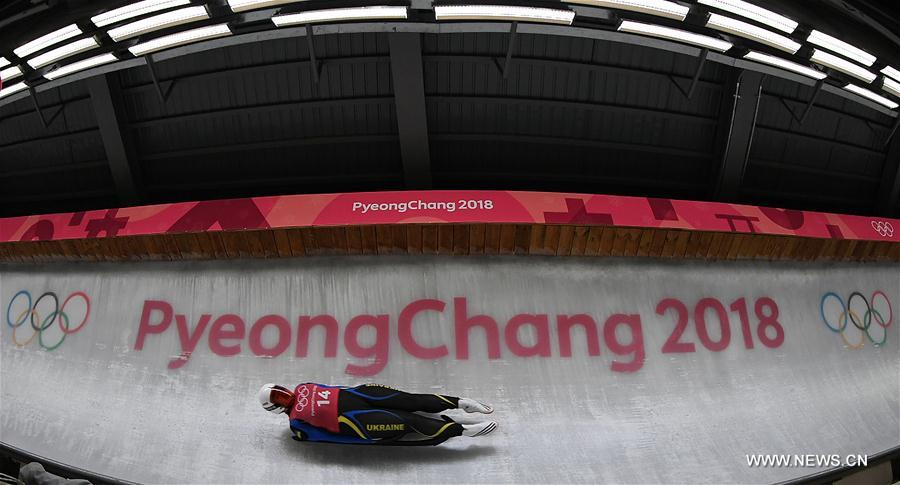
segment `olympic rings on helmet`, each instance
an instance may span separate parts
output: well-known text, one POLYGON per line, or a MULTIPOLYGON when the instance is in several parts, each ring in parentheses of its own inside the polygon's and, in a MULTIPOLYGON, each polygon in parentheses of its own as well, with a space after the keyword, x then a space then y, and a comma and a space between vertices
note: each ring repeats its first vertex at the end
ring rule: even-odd
POLYGON ((827 328, 833 332, 840 334, 843 341, 850 349, 861 349, 864 345, 866 338, 875 346, 880 346, 884 344, 887 338, 887 328, 893 323, 893 311, 891 303, 886 294, 880 290, 876 290, 868 300, 859 290, 851 292, 846 302, 836 293, 831 291, 825 293, 820 302, 820 315, 827 328), (836 300, 840 306, 841 312, 835 325, 830 322, 825 310, 826 302, 830 299, 836 300), (860 339, 858 343, 851 343, 846 336, 848 321, 860 332, 860 339), (877 342, 873 337, 871 331, 873 321, 884 330, 881 340, 877 342), (880 296, 887 308, 889 317, 886 319, 876 306, 876 299, 880 296), (865 312, 861 315, 852 308, 854 302, 861 300, 866 307, 865 312))
POLYGON ((28 346, 37 336, 40 347, 52 352, 64 342, 67 335, 80 331, 88 321, 91 309, 91 299, 82 291, 77 291, 70 294, 60 305, 59 298, 55 292, 49 291, 43 293, 38 298, 33 300, 31 293, 26 290, 20 290, 11 299, 6 310, 6 323, 13 330, 12 335, 13 342, 20 347, 28 346), (84 300, 85 308, 83 319, 76 326, 72 327, 72 321, 65 309, 75 297, 84 300), (51 345, 44 341, 44 332, 57 321, 62 335, 59 341, 51 345), (33 331, 31 338, 24 342, 20 342, 16 335, 17 330, 28 320, 33 331), (26 304, 24 310, 14 318, 11 313, 15 302, 23 300, 26 304), (44 301, 52 301, 52 311, 43 315, 39 311, 39 305, 44 301))

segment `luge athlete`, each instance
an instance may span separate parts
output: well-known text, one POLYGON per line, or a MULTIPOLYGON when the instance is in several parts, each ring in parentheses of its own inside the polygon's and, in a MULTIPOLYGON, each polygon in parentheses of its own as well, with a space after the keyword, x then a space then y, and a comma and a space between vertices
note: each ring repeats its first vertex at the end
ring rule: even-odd
POLYGON ((285 387, 271 383, 263 385, 257 396, 263 408, 273 413, 288 413, 293 440, 357 444, 420 444, 435 445, 457 436, 477 437, 486 435, 496 429, 497 423, 488 421, 472 424, 461 424, 444 415, 439 419, 421 415, 415 412, 436 413, 452 409, 461 409, 469 413, 489 414, 494 411, 490 406, 472 399, 432 394, 413 394, 376 384, 367 384, 355 387, 333 386, 311 383, 300 384, 292 391, 285 387))

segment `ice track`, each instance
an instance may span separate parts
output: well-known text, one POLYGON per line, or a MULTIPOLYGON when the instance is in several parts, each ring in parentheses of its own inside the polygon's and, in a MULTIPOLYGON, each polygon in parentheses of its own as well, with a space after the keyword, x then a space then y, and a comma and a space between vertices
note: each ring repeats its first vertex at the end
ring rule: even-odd
POLYGON ((897 265, 842 265, 658 262, 565 258, 392 258, 378 257, 265 262, 105 265, 0 266, 0 303, 5 314, 0 335, 0 441, 67 464, 125 480, 149 483, 631 483, 771 483, 817 473, 826 467, 749 467, 747 454, 871 455, 900 445, 900 325, 888 310, 900 310, 900 272, 897 265), (286 419, 263 412, 254 398, 259 385, 271 381, 292 385, 307 381, 351 385, 374 381, 413 391, 465 395, 492 403, 500 429, 484 439, 457 438, 436 448, 364 447, 297 443, 289 439, 286 419), (34 326, 47 328, 33 338, 34 326))

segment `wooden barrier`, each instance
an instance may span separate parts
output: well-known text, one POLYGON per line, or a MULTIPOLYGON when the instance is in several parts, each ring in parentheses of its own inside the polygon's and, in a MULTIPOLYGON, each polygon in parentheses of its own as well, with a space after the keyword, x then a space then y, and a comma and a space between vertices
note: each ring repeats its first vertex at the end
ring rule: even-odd
POLYGON ((387 254, 434 255, 512 255, 638 257, 713 260, 865 261, 900 261, 900 243, 827 239, 742 233, 710 232, 691 230, 574 225, 524 224, 404 224, 208 232, 44 241, 0 243, 0 261, 19 263, 40 263, 62 261, 119 261, 305 257, 325 255, 383 255, 387 254))

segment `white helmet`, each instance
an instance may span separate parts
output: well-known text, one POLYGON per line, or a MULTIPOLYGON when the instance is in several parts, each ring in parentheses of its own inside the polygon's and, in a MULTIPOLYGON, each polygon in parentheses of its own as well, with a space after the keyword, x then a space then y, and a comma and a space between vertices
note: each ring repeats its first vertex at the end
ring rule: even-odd
POLYGON ((282 386, 271 383, 267 383, 261 387, 258 393, 258 399, 263 408, 270 412, 278 414, 286 412, 286 408, 274 403, 272 397, 277 393, 282 395, 288 399, 293 399, 293 393, 288 389, 282 386))

